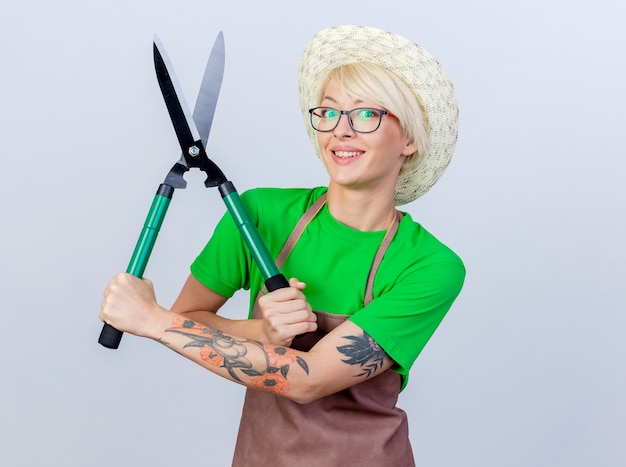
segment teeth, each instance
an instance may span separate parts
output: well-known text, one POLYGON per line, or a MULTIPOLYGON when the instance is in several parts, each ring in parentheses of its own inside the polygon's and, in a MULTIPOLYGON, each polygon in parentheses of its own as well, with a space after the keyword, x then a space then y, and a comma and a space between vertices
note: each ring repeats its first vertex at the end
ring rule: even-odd
POLYGON ((347 158, 354 157, 360 154, 360 152, 355 151, 351 152, 343 151, 335 151, 335 155, 338 157, 343 158, 347 158))

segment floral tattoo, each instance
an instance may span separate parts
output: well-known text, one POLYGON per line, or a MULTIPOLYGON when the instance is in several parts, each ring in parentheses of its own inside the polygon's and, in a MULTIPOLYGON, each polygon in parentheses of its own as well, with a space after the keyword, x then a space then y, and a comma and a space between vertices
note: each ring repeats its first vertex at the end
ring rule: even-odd
POLYGON ((222 332, 196 323, 192 320, 186 320, 178 316, 173 319, 172 327, 165 331, 183 335, 189 338, 190 342, 184 345, 184 348, 195 347, 200 349, 200 358, 211 366, 225 368, 231 377, 242 384, 241 374, 253 378, 248 382, 251 387, 268 391, 278 394, 284 394, 290 390, 290 383, 287 378, 291 363, 297 363, 308 375, 309 371, 307 363, 290 348, 279 346, 265 345, 260 342, 248 339, 237 339, 222 332), (261 367, 255 367, 247 357, 248 353, 254 348, 260 350, 265 359, 265 364, 261 367))
POLYGON ((371 336, 364 332, 362 336, 342 336, 346 339, 351 340, 350 344, 337 347, 338 351, 347 357, 341 361, 351 365, 358 365, 362 368, 362 372, 355 376, 365 376, 369 378, 376 370, 382 367, 385 362, 390 360, 389 356, 371 336))

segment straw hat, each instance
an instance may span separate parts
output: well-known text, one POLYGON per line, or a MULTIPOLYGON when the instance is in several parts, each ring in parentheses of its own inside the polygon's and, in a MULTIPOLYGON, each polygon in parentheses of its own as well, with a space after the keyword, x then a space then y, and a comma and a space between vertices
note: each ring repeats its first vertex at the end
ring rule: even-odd
POLYGON ((323 30, 314 37, 303 52, 299 75, 299 88, 300 104, 308 134, 319 157, 320 153, 315 130, 310 126, 308 109, 318 106, 317 100, 329 71, 342 65, 357 62, 371 62, 384 67, 395 74, 409 87, 422 111, 429 143, 426 148, 421 150, 417 164, 407 164, 401 170, 396 184, 395 195, 395 205, 407 204, 424 194, 435 184, 449 164, 457 140, 458 124, 458 108, 453 86, 439 63, 422 47, 403 37, 376 28, 359 26, 339 26, 323 30))

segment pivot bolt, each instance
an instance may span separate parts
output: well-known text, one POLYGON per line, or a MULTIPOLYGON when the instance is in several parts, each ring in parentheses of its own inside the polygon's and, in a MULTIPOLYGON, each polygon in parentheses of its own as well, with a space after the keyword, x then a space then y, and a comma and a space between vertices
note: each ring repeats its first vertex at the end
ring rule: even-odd
POLYGON ((194 145, 195 146, 190 147, 188 152, 190 156, 194 157, 199 155, 200 153, 200 151, 198 147, 194 145))

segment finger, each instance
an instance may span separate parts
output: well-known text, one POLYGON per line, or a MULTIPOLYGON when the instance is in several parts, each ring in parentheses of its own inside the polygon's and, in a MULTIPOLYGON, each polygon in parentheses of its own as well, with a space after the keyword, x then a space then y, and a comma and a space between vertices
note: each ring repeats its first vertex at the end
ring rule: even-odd
POLYGON ((278 289, 262 296, 259 300, 259 304, 286 303, 291 301, 300 300, 305 300, 305 297, 301 291, 293 287, 285 288, 278 289))
POLYGON ((299 309, 295 309, 291 310, 280 310, 267 316, 267 319, 278 325, 289 325, 294 324, 299 322, 310 321, 309 313, 305 310, 299 309))
POLYGON ((313 322, 300 322, 289 326, 288 331, 289 331, 289 335, 294 336, 316 331, 317 329, 317 324, 313 322))
POLYGON ((290 345, 294 337, 303 334, 316 331, 318 327, 316 322, 310 322, 302 321, 294 324, 283 324, 275 328, 270 326, 271 331, 269 335, 270 340, 274 343, 280 342, 284 345, 290 345))
POLYGON ((299 290, 304 290, 306 287, 306 283, 303 282, 298 280, 297 278, 291 278, 290 277, 289 282, 290 287, 293 287, 299 290))
POLYGON ((106 310, 107 312, 107 299, 106 297, 102 300, 101 304, 99 314, 98 316, 99 320, 103 322, 108 324, 106 310))

